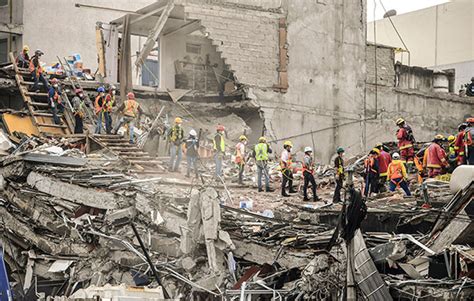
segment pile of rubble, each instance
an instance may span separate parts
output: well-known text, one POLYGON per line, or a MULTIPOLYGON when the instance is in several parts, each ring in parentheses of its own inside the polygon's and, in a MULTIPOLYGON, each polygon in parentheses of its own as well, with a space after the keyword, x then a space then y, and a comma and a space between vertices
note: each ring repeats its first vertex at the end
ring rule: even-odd
MULTIPOLYGON (((471 237, 473 184, 468 185, 452 196, 443 182, 432 182, 420 188, 413 199, 385 193, 365 202, 355 188, 348 188, 344 204, 305 204, 296 199, 280 200, 272 194, 257 194, 252 187, 239 187, 209 180, 210 174, 191 181, 175 177, 152 177, 140 178, 121 172, 127 168, 104 148, 84 154, 85 136, 60 139, 32 138, 19 139, 3 158, 0 213, 1 241, 15 298, 25 300, 61 296, 66 300, 85 300, 95 295, 104 297, 107 291, 122 294, 130 287, 142 287, 142 299, 148 292, 164 299, 221 298, 228 300, 253 296, 268 300, 282 298, 289 300, 335 300, 343 297, 360 296, 372 300, 427 298, 464 298, 472 294, 472 269, 474 254, 471 237), (238 199, 255 198, 255 207, 240 208, 238 199), (420 203, 427 200, 432 201, 433 209, 420 209, 420 203)), ((318 172, 322 199, 330 199, 332 169, 322 166, 318 172)), ((353 186, 358 187, 357 167, 352 166, 353 186)))

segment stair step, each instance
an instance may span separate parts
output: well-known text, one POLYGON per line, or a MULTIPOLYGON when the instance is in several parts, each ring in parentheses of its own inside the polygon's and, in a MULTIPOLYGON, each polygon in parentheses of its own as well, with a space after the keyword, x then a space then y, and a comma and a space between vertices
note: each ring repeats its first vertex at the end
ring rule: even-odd
POLYGON ((29 96, 47 97, 48 97, 48 93, 43 93, 29 92, 24 93, 29 96))
POLYGON ((49 107, 50 105, 48 103, 34 102, 30 102, 31 105, 41 107, 49 107))
POLYGON ((162 162, 161 161, 149 160, 128 160, 130 163, 135 164, 162 164, 162 162))
MULTIPOLYGON (((34 85, 34 82, 32 81, 28 81, 22 80, 20 83, 23 85, 30 85, 30 86, 34 85)), ((38 86, 43 86, 43 84, 44 83, 40 82, 39 81, 38 86)))
POLYGON ((125 156, 135 154, 138 156, 139 155, 143 155, 148 154, 147 152, 135 151, 118 151, 117 153, 121 156, 125 156))
POLYGON ((107 146, 115 147, 119 146, 123 146, 126 147, 131 145, 133 145, 128 142, 130 141, 126 141, 118 143, 113 143, 105 142, 103 143, 107 146))
POLYGON ((107 148, 109 148, 113 150, 135 150, 139 151, 143 149, 140 148, 135 146, 134 147, 131 143, 129 147, 120 147, 116 146, 118 147, 112 146, 107 148))
POLYGON ((50 124, 38 123, 37 125, 41 127, 45 127, 60 128, 67 128, 67 126, 63 124, 64 125, 56 124, 50 124))
MULTIPOLYGON (((53 117, 53 114, 51 113, 44 113, 34 112, 33 114, 34 116, 49 117, 53 117)), ((61 114, 57 114, 58 117, 61 118, 64 116, 61 114)))
POLYGON ((142 160, 151 159, 155 159, 155 157, 147 156, 120 156, 120 158, 128 160, 142 160))

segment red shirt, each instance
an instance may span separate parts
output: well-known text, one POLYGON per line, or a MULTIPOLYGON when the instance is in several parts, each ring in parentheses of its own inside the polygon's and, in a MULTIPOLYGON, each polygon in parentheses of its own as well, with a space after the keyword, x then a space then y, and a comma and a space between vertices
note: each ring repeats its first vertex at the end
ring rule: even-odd
POLYGON ((408 132, 406 128, 399 128, 397 132, 398 146, 400 150, 411 147, 413 146, 411 141, 408 138, 408 132))
POLYGON ((447 165, 446 160, 446 153, 442 147, 438 144, 433 142, 428 148, 427 151, 427 167, 430 168, 440 168, 447 165))
POLYGON ((383 150, 381 150, 381 152, 378 158, 379 162, 379 171, 381 176, 385 176, 387 175, 388 167, 392 160, 390 154, 386 152, 383 150))

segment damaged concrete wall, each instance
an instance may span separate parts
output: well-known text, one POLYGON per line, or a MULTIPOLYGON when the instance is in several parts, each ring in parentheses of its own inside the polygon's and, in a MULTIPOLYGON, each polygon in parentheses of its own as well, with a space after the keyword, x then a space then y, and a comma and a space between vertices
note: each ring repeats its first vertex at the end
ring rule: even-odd
MULTIPOLYGON (((251 91, 251 95, 261 106, 266 127, 271 136, 278 139, 296 136, 292 138, 296 151, 300 151, 307 145, 313 146, 311 135, 301 134, 314 131, 315 153, 317 159, 327 164, 338 145, 351 146, 354 153, 361 150, 361 125, 357 120, 363 119, 363 107, 365 76, 365 1, 307 1, 288 1, 287 10, 289 63, 288 68, 289 88, 286 94, 256 88, 251 91), (358 134, 354 136, 354 129, 358 134)), ((276 150, 280 152, 280 146, 276 150)))

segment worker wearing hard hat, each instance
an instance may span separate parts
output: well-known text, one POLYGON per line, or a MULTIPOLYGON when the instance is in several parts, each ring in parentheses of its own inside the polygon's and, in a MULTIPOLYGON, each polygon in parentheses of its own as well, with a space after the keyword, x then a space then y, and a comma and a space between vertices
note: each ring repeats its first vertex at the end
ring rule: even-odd
POLYGON ((458 132, 454 143, 454 147, 456 152, 457 160, 457 165, 461 165, 466 163, 466 158, 465 154, 466 150, 465 139, 464 141, 465 135, 465 131, 469 124, 465 123, 461 123, 458 127, 458 132))
POLYGON ((342 189, 345 176, 344 171, 344 161, 343 156, 345 151, 342 147, 338 147, 336 151, 337 152, 337 156, 334 161, 334 165, 336 170, 335 179, 336 184, 334 193, 333 200, 334 203, 341 202, 341 198, 340 193, 341 189, 342 189))
POLYGON ((168 133, 168 140, 170 144, 170 160, 169 171, 175 172, 179 171, 179 166, 181 162, 182 158, 182 146, 184 139, 184 131, 182 127, 182 120, 180 117, 176 117, 174 121, 174 125, 170 129, 168 133))
POLYGON ((239 171, 238 176, 238 184, 242 185, 243 183, 243 174, 246 161, 246 146, 248 142, 247 138, 244 134, 239 137, 239 142, 236 144, 235 149, 235 162, 237 166, 239 171))
POLYGON ((473 143, 474 135, 474 117, 470 117, 466 119, 467 126, 465 130, 464 139, 465 155, 467 164, 470 165, 474 165, 474 141, 473 143))
POLYGON ((303 201, 309 201, 308 194, 307 196, 308 185, 311 184, 311 188, 313 196, 313 201, 315 202, 319 200, 319 199, 316 193, 316 184, 314 176, 314 166, 313 157, 312 155, 313 151, 311 147, 307 146, 304 150, 304 155, 302 164, 303 168, 303 176, 304 180, 303 191, 303 197, 304 195, 303 201))
POLYGON ((186 176, 190 178, 191 172, 191 170, 193 170, 197 178, 199 174, 198 171, 197 162, 198 156, 199 142, 199 138, 197 137, 197 133, 194 129, 190 129, 189 135, 185 142, 186 153, 187 167, 187 171, 186 176))
MULTIPOLYGON (((115 127, 111 132, 115 135, 123 124, 127 124, 129 132, 129 140, 130 144, 134 144, 134 126, 140 119, 141 114, 144 114, 144 112, 139 104, 135 99, 135 96, 133 92, 129 92, 127 95, 127 99, 124 102, 118 109, 123 115, 115 127)), ((104 93, 105 95, 105 90, 104 93)))
POLYGON ((407 168, 410 172, 412 169, 414 158, 414 148, 413 144, 415 141, 411 127, 407 124, 403 118, 396 119, 396 124, 399 128, 396 134, 398 141, 398 145, 402 161, 403 161, 407 164, 407 168))
POLYGON ((33 79, 34 83, 30 90, 32 92, 40 92, 39 86, 39 82, 43 83, 44 90, 48 91, 49 89, 49 85, 44 75, 43 74, 43 69, 41 65, 40 58, 44 54, 41 50, 37 49, 35 53, 30 59, 28 67, 29 72, 30 72, 33 79))
POLYGON ((258 191, 261 192, 263 191, 262 186, 262 175, 265 179, 265 191, 270 192, 275 191, 270 188, 269 181, 269 173, 268 166, 269 154, 272 153, 272 150, 267 142, 266 138, 262 136, 259 138, 259 142, 254 148, 254 156, 256 161, 257 171, 257 181, 258 191))
POLYGON ((389 190, 393 192, 397 187, 401 187, 404 191, 407 196, 412 196, 408 186, 407 179, 407 174, 405 166, 401 160, 400 162, 400 156, 397 152, 392 155, 393 161, 389 165, 386 179, 389 181, 389 190))
POLYGON ((386 186, 385 186, 388 168, 388 165, 392 162, 392 158, 389 153, 384 150, 384 148, 383 144, 379 142, 375 146, 375 148, 379 149, 380 153, 378 157, 379 165, 379 184, 378 191, 381 192, 385 192, 386 190, 386 186))
POLYGON ((291 196, 286 192, 286 186, 288 186, 289 193, 294 193, 298 192, 293 188, 293 180, 292 163, 292 159, 291 150, 293 146, 292 141, 284 141, 284 149, 281 155, 280 162, 280 166, 282 174, 282 179, 281 192, 282 196, 287 197, 291 196))
POLYGON ((216 134, 213 139, 213 147, 216 167, 215 168, 215 174, 216 178, 220 178, 223 176, 222 169, 223 159, 225 155, 225 140, 224 136, 225 128, 223 125, 218 125, 216 129, 216 134))
POLYGON ((448 148, 447 157, 449 165, 448 169, 448 173, 452 173, 457 166, 457 158, 455 145, 456 137, 453 135, 449 135, 447 141, 448 139, 448 148))
POLYGON ((444 139, 443 135, 438 134, 434 137, 433 141, 427 150, 426 165, 425 167, 428 169, 428 177, 433 178, 444 173, 442 168, 447 168, 449 165, 446 159, 446 153, 441 146, 441 144, 444 139))
POLYGON ((26 45, 25 45, 22 50, 22 52, 18 55, 16 59, 16 63, 17 67, 22 68, 28 68, 29 66, 30 57, 29 56, 29 47, 26 45))
POLYGON ((378 187, 379 181, 379 158, 380 150, 377 148, 373 148, 369 153, 368 157, 365 159, 364 164, 365 169, 364 174, 365 181, 364 194, 365 197, 369 197, 373 193, 379 193, 378 187))

